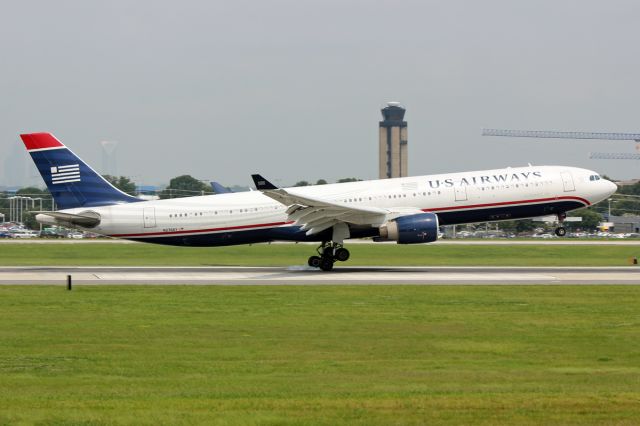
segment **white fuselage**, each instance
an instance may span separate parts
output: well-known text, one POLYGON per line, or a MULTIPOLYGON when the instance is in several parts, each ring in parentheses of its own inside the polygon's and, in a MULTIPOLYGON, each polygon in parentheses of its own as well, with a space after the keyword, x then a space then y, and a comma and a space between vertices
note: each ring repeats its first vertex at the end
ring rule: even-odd
MULTIPOLYGON (((598 174, 585 169, 556 166, 530 166, 492 170, 323 185, 286 189, 291 192, 345 205, 382 208, 388 211, 387 221, 408 213, 432 212, 437 214, 441 225, 540 216, 544 214, 556 214, 597 203, 615 192, 616 186, 607 180, 593 177, 598 174)), ((168 244, 221 245, 289 238, 287 232, 294 226, 285 213, 288 208, 258 191, 139 202, 100 207, 68 209, 63 212, 79 214, 88 210, 100 214, 101 223, 88 231, 110 236, 168 244), (248 238, 234 239, 235 233, 244 233, 248 238), (276 230, 275 234, 264 234, 263 230, 276 230), (206 236, 211 237, 211 244, 206 243, 206 236)), ((373 223, 368 226, 370 233, 365 229, 361 236, 374 235, 380 223, 373 223)), ((303 239, 293 230, 291 240, 303 239)))

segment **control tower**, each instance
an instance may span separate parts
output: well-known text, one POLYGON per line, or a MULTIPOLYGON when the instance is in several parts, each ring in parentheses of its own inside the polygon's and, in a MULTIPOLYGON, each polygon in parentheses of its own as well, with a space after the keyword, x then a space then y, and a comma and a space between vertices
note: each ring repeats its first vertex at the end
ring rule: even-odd
POLYGON ((388 102, 386 107, 381 110, 384 121, 379 122, 379 179, 387 178, 406 177, 408 174, 408 169, 407 122, 403 120, 406 111, 399 102, 388 102))

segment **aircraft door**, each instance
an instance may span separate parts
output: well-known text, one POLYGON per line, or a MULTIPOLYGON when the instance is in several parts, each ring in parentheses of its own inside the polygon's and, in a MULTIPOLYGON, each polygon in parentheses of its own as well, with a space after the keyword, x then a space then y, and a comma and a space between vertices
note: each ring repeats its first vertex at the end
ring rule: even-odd
POLYGON ((467 193, 466 186, 461 186, 457 187, 454 187, 455 193, 455 201, 466 201, 467 199, 467 193))
POLYGON ((156 227, 155 208, 153 207, 145 207, 144 209, 143 207, 144 228, 152 228, 156 227))
POLYGON ((563 183, 564 192, 568 192, 575 191, 575 187, 573 179, 571 174, 572 173, 564 171, 566 172, 561 172, 561 175, 563 183))

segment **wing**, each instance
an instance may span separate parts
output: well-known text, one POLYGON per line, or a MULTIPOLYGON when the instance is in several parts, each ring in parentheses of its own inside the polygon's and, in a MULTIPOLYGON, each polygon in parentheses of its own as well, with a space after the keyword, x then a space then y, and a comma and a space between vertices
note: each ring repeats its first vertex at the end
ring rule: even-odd
POLYGON ((354 206, 299 194, 292 191, 276 187, 260 175, 252 175, 256 188, 269 197, 288 207, 286 211, 289 220, 302 227, 308 235, 313 235, 332 227, 339 222, 364 225, 379 225, 385 222, 389 211, 384 209, 374 207, 354 206))

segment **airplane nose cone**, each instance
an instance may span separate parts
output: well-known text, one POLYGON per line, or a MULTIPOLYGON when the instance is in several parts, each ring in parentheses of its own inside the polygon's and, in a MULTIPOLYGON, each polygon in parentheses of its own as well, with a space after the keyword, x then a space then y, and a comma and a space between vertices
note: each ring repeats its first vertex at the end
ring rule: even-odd
POLYGON ((608 190, 609 194, 610 195, 614 194, 617 190, 618 189, 617 185, 613 182, 609 181, 607 181, 608 186, 608 190))

